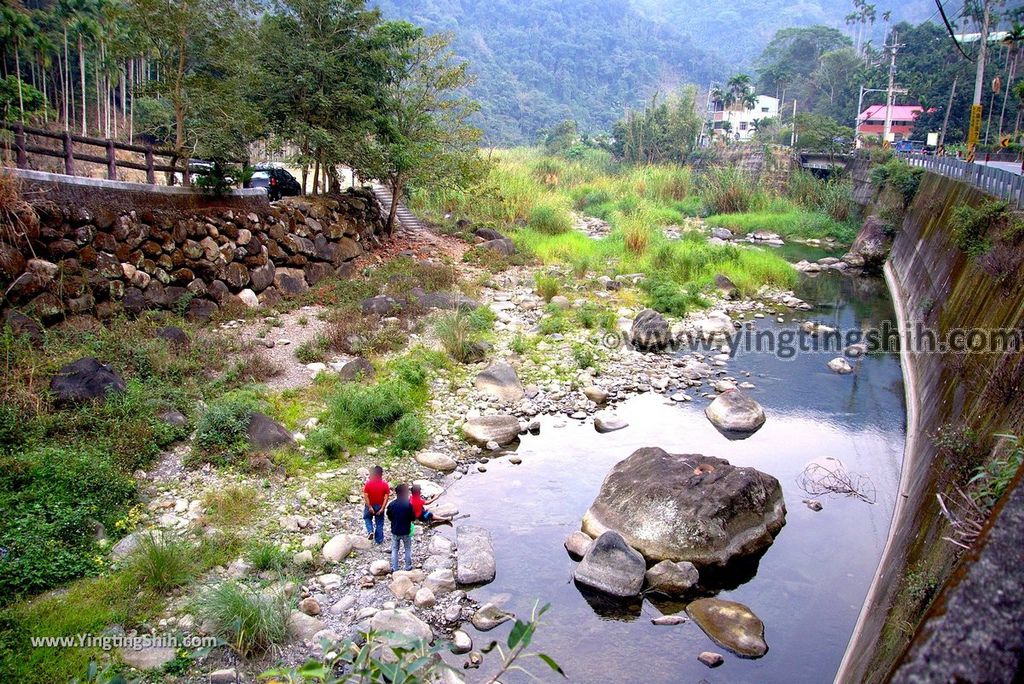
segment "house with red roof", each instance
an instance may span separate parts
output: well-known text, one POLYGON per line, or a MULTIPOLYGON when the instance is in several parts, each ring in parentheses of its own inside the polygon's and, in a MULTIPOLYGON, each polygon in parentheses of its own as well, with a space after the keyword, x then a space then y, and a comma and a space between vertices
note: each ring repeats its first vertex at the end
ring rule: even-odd
MULTIPOLYGON (((894 135, 895 142, 909 137, 914 127, 916 119, 924 109, 919 105, 892 105, 892 114, 891 131, 894 135)), ((858 116, 858 135, 863 136, 882 136, 886 117, 886 105, 871 105, 858 116)))

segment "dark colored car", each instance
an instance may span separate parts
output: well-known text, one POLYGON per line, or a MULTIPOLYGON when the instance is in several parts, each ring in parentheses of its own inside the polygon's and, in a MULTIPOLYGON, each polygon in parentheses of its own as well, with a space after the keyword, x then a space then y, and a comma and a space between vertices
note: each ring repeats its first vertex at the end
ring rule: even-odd
POLYGON ((301 194, 301 185, 292 174, 285 169, 260 165, 256 167, 250 180, 249 187, 256 188, 265 188, 271 202, 286 196, 296 196, 301 194))

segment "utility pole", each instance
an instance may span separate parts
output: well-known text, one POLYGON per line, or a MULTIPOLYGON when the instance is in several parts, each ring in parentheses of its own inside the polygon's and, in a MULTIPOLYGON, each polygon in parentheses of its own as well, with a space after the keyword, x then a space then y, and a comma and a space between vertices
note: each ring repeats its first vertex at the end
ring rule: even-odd
POLYGON ((969 127, 968 140, 967 162, 973 163, 975 159, 976 147, 979 138, 982 114, 982 94, 984 82, 990 19, 989 6, 989 0, 982 0, 983 14, 980 36, 975 87, 969 127))
POLYGON ((796 120, 797 106, 797 102, 794 98, 793 105, 793 120, 792 122, 793 126, 791 138, 791 146, 794 150, 796 145, 797 139, 796 120))
POLYGON ((957 73, 954 78, 943 122, 938 141, 937 149, 940 149, 944 147, 944 141, 947 129, 952 106, 957 86, 959 74, 957 73))
POLYGON ((884 46, 890 53, 890 62, 888 80, 885 123, 883 133, 883 141, 889 141, 889 137, 891 133, 892 121, 892 111, 894 94, 896 61, 896 54, 904 45, 897 43, 898 35, 894 30, 892 37, 892 43, 884 46))

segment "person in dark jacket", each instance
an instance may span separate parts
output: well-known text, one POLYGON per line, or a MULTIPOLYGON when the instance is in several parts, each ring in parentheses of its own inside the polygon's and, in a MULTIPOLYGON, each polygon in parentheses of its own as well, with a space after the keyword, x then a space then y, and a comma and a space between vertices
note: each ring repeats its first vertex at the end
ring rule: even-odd
POLYGON ((399 570, 399 553, 400 545, 404 545, 405 569, 412 570, 412 525, 417 516, 411 503, 409 486, 401 483, 396 489, 396 500, 387 505, 386 514, 391 523, 392 544, 391 551, 391 568, 393 572, 399 570))

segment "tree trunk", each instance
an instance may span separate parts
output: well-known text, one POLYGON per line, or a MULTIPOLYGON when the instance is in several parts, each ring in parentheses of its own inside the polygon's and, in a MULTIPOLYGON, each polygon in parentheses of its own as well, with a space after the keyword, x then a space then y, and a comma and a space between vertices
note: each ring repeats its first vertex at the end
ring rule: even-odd
POLYGON ((394 226, 399 200, 404 182, 401 176, 396 176, 391 185, 392 195, 391 200, 391 204, 386 225, 386 233, 389 237, 393 234, 394 226))
POLYGON ((80 73, 80 78, 82 101, 82 106, 81 135, 87 135, 87 102, 85 76, 85 66, 84 47, 82 37, 78 36, 78 45, 80 73))
POLYGON ((73 108, 73 94, 71 91, 71 81, 67 30, 66 23, 63 28, 64 48, 64 56, 63 81, 62 86, 64 90, 64 101, 63 105, 64 117, 64 130, 68 133, 70 126, 70 119, 73 108))
POLYGON ((21 123, 25 123, 23 98, 22 89, 22 84, 20 68, 20 60, 19 56, 20 50, 20 40, 15 41, 15 54, 16 76, 18 83, 18 92, 20 116, 21 123))

